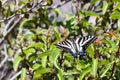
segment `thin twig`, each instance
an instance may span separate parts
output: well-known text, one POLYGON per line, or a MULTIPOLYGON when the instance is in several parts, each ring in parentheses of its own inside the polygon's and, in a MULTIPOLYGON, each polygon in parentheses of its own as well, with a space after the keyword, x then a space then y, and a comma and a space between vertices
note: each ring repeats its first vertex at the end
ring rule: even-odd
MULTIPOLYGON (((39 2, 35 4, 36 3, 32 3, 34 4, 31 8, 27 9, 24 13, 30 12, 34 12, 31 10, 35 9, 39 4, 41 8, 42 5, 44 5, 45 1, 42 0, 40 1, 39 2)), ((68 0, 66 1, 62 1, 64 2, 58 5, 48 7, 47 10, 49 10, 61 7, 62 6, 71 1, 73 0, 68 0)), ((22 15, 22 13, 17 13, 15 14, 14 14, 5 19, 0 20, 0 22, 3 22, 8 20, 16 16, 17 15, 22 15)), ((19 9, 21 9, 25 7, 25 5, 23 5, 22 8, 19 9)), ((16 11, 17 11, 17 10, 16 9, 16 11)))
POLYGON ((22 71, 20 71, 17 73, 11 78, 8 80, 16 80, 14 79, 20 75, 22 71))
POLYGON ((0 64, 0 68, 3 66, 6 61, 7 61, 8 57, 7 51, 6 44, 4 44, 4 53, 5 57, 0 64))
POLYGON ((15 18, 16 17, 12 17, 6 25, 5 26, 4 31, 5 33, 13 22, 15 18))
POLYGON ((20 21, 22 18, 23 17, 19 17, 15 23, 10 27, 6 33, 6 35, 4 35, 0 41, 0 46, 1 46, 5 39, 16 26, 20 21))

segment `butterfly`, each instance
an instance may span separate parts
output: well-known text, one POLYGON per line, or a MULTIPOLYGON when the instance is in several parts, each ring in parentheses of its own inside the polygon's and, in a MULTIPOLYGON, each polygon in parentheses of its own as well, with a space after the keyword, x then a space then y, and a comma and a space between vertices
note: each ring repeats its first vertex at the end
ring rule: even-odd
POLYGON ((76 39, 68 39, 64 41, 57 43, 56 46, 66 52, 70 53, 74 58, 75 60, 77 57, 77 55, 84 56, 86 55, 86 50, 89 45, 97 39, 97 37, 95 36, 84 36, 80 38, 77 37, 76 39))

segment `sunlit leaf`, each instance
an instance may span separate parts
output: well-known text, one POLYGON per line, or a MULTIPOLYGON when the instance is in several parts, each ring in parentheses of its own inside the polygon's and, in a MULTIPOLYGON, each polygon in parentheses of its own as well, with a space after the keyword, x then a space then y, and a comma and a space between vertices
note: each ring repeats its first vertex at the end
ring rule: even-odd
POLYGON ((40 42, 36 43, 31 43, 33 44, 29 45, 29 48, 33 47, 36 48, 41 49, 39 50, 45 51, 45 44, 44 44, 40 42))
POLYGON ((120 2, 120 0, 111 0, 114 2, 120 2))
POLYGON ((120 14, 119 16, 120 12, 113 12, 110 16, 111 19, 120 19, 120 14))
POLYGON ((19 80, 25 80, 26 74, 26 68, 22 68, 21 77, 21 79, 19 80))
POLYGON ((88 53, 91 57, 94 57, 94 48, 92 44, 88 47, 87 51, 88 53))
MULTIPOLYGON (((114 12, 116 9, 120 9, 120 3, 118 3, 113 9, 114 12)), ((119 1, 120 1, 120 0, 119 0, 119 1)))
POLYGON ((101 73, 101 77, 100 75, 101 78, 104 77, 112 65, 111 63, 107 64, 106 64, 105 68, 102 68, 101 73))
POLYGON ((92 67, 89 66, 85 69, 84 69, 80 75, 80 79, 78 80, 83 80, 83 79, 85 76, 86 75, 92 70, 92 67))
POLYGON ((94 4, 99 0, 92 0, 90 3, 93 5, 94 4))
POLYGON ((60 69, 58 65, 58 61, 57 63, 58 59, 58 57, 60 53, 59 54, 60 50, 59 49, 55 49, 52 53, 50 57, 51 57, 51 60, 53 64, 54 62, 54 66, 58 69, 60 69))
POLYGON ((119 28, 120 30, 120 20, 119 18, 117 23, 119 28))
POLYGON ((64 75, 68 75, 79 74, 79 72, 74 70, 69 70, 66 72, 64 72, 64 75))
POLYGON ((38 76, 41 74, 43 74, 51 72, 51 69, 49 68, 39 68, 34 72, 36 73, 33 75, 38 76))
POLYGON ((96 13, 92 11, 85 11, 85 16, 94 16, 98 17, 100 16, 96 13))
POLYGON ((61 14, 60 10, 56 8, 57 9, 53 9, 53 11, 57 14, 55 15, 59 16, 59 14, 61 14))
POLYGON ((64 80, 63 73, 62 69, 59 69, 57 75, 59 80, 64 80))
POLYGON ((42 67, 46 67, 47 63, 47 56, 43 56, 42 59, 42 67))
POLYGON ((108 5, 107 1, 103 1, 103 5, 102 12, 103 16, 106 12, 108 7, 108 5))
POLYGON ((39 68, 41 65, 37 63, 35 63, 32 68, 35 70, 39 68))
POLYGON ((36 37, 35 34, 26 34, 24 37, 25 40, 31 40, 29 39, 33 40, 37 38, 36 37))
POLYGON ((60 32, 59 34, 58 31, 55 30, 57 29, 53 29, 55 37, 56 37, 58 42, 59 41, 61 40, 60 32))
POLYGON ((49 50, 44 52, 36 55, 38 56, 36 57, 41 58, 45 56, 49 56, 55 51, 53 50, 49 50))
POLYGON ((54 2, 52 0, 46 0, 48 5, 50 5, 54 2))
POLYGON ((98 58, 94 59, 93 60, 92 68, 94 77, 98 76, 97 75, 98 63, 98 58))
POLYGON ((23 59, 22 57, 18 56, 17 56, 14 61, 13 66, 14 70, 17 71, 19 64, 23 59))
POLYGON ((35 53, 35 49, 33 48, 27 48, 29 49, 25 49, 24 52, 25 54, 34 53, 35 53))
POLYGON ((20 25, 20 28, 24 28, 23 27, 27 28, 31 28, 35 27, 35 21, 32 19, 26 19, 23 21, 22 22, 20 25))

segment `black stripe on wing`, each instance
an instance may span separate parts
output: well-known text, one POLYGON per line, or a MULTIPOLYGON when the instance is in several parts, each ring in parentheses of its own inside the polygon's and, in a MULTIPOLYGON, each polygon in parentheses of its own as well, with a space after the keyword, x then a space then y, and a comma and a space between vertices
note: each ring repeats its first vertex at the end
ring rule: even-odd
POLYGON ((79 46, 81 46, 85 49, 94 41, 98 38, 94 36, 84 36, 86 37, 81 37, 78 42, 79 44, 79 46))
POLYGON ((59 48, 60 48, 66 52, 73 53, 75 53, 76 52, 74 48, 73 42, 74 42, 71 38, 70 40, 66 40, 61 42, 55 45, 59 48))

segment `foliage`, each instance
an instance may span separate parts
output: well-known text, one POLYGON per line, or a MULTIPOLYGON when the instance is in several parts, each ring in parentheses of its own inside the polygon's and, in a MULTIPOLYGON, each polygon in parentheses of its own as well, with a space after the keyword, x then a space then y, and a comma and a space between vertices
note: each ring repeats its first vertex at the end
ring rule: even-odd
POLYGON ((75 0, 74 1, 70 0, 66 1, 67 0, 61 0, 61 4, 57 6, 53 6, 54 0, 35 0, 35 2, 32 0, 21 0, 15 3, 11 1, 6 2, 0 1, 1 12, 0 29, 1 29, 0 33, 1 43, 0 41, 1 51, 1 59, 0 68, 1 70, 0 73, 1 76, 2 74, 3 65, 8 67, 6 68, 12 70, 10 71, 16 73, 11 75, 8 71, 9 77, 6 78, 7 73, 0 79, 17 79, 26 80, 31 78, 33 80, 71 80, 85 80, 94 79, 98 80, 103 79, 112 79, 110 80, 116 79, 120 80, 120 57, 119 59, 120 53, 120 38, 119 40, 120 34, 120 5, 119 7, 120 1, 118 0, 103 0, 105 1, 99 0, 92 0, 88 1, 84 0, 83 1, 75 0), (78 57, 76 61, 74 61, 73 57, 68 53, 63 52, 54 45, 57 43, 65 39, 86 36, 88 35, 93 35, 98 36, 101 42, 97 41, 90 45, 87 50, 87 55, 83 58, 78 57), (67 9, 71 10, 69 15, 69 10, 65 15, 60 8, 64 11, 67 9), (15 78, 15 74, 19 73, 21 71, 19 75, 15 78), (74 4, 74 6, 70 7, 69 8, 70 4, 74 4), (62 5, 66 5, 65 7, 62 5), (70 9, 73 8, 73 12, 72 9, 70 9))

